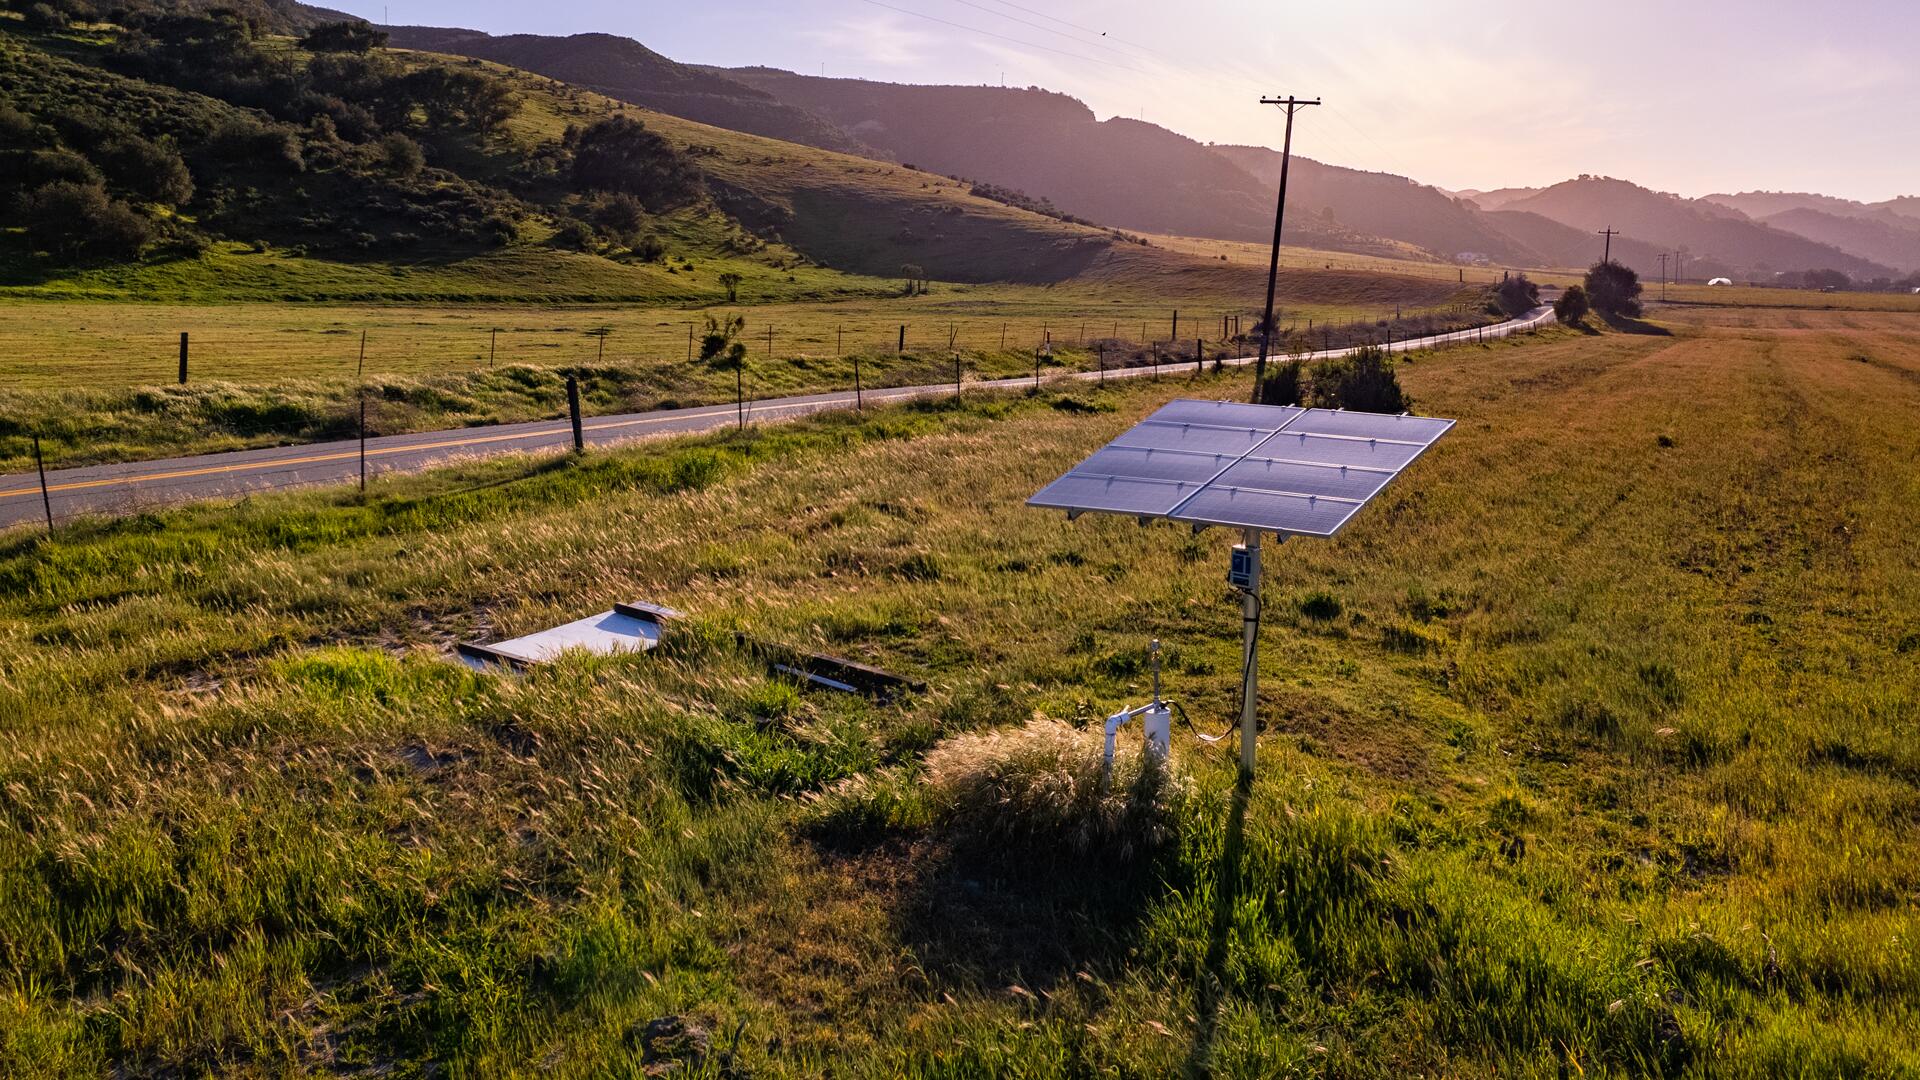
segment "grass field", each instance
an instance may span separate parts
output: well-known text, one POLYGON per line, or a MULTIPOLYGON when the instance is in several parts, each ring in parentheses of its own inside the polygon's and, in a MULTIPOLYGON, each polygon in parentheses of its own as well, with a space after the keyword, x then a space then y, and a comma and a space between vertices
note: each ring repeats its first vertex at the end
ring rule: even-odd
MULTIPOLYGON (((937 285, 926 294, 885 299, 705 307, 453 304, 397 306, 26 303, 0 305, 0 351, 17 359, 0 367, 0 474, 31 469, 30 437, 38 434, 53 468, 352 436, 357 430, 361 334, 365 333, 370 432, 387 434, 562 416, 565 375, 580 377, 587 412, 599 414, 732 400, 737 389, 731 365, 689 359, 689 332, 704 333, 708 317, 746 318, 746 392, 752 397, 853 388, 855 363, 867 388, 950 380, 956 353, 968 379, 1031 373, 1037 346, 1051 339, 1047 371, 1078 370, 1142 361, 1158 352, 1191 357, 1202 334, 1210 357, 1249 347, 1220 341, 1222 311, 1238 313, 1243 331, 1255 323, 1240 297, 1152 296, 1130 289, 1083 285, 1055 287, 937 285), (173 386, 181 327, 190 327, 190 385, 173 386), (1180 341, 1169 343, 1178 310, 1180 341)), ((1295 287, 1328 289, 1321 301, 1283 305, 1284 327, 1366 324, 1354 333, 1398 336, 1490 322, 1483 292, 1404 276, 1323 274, 1295 287), (1393 322, 1395 300, 1406 318, 1393 322)))
POLYGON ((1264 607, 1262 777, 1236 826, 1225 756, 1181 736, 1157 828, 1124 847, 1048 786, 1078 773, 1039 752, 987 769, 1035 716, 1080 726, 1143 696, 1145 640, 1165 641, 1169 689, 1207 729, 1233 710, 1239 609, 1221 580, 1228 537, 1027 511, 1025 495, 1167 396, 1242 394, 1243 379, 1132 386, 925 406, 573 460, 506 461, 383 481, 365 504, 343 492, 271 497, 0 540, 0 1074, 634 1075, 673 1056, 670 1017, 712 1034, 706 1074, 741 1065, 757 1076, 1472 1075, 1909 1076, 1916 1071, 1920 664, 1919 477, 1920 342, 1899 314, 1685 310, 1655 334, 1567 334, 1417 358, 1402 373, 1421 410, 1462 422, 1338 541, 1273 547, 1264 607), (647 659, 570 663, 521 681, 471 676, 442 659, 448 641, 541 628, 619 598, 665 601, 695 616, 647 659), (888 707, 795 690, 733 649, 731 628, 826 647, 930 680, 927 694, 888 707), (1040 768, 1036 812, 1011 823, 953 775, 1040 768))

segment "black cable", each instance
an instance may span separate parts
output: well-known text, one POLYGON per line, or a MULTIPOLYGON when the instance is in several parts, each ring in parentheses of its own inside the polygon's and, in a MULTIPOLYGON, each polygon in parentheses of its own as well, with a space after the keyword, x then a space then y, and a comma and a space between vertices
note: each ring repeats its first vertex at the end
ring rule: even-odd
MULTIPOLYGON (((1216 736, 1205 735, 1194 725, 1183 706, 1176 701, 1169 702, 1178 713, 1195 738, 1208 745, 1214 745, 1224 740, 1240 726, 1240 715, 1245 713, 1245 704, 1243 696, 1242 708, 1226 729, 1216 736)), ((1240 684, 1244 695, 1250 665, 1254 663, 1258 653, 1257 648, 1262 619, 1263 605, 1257 593, 1253 595, 1254 605, 1254 625, 1251 645, 1243 662, 1242 675, 1240 684)))

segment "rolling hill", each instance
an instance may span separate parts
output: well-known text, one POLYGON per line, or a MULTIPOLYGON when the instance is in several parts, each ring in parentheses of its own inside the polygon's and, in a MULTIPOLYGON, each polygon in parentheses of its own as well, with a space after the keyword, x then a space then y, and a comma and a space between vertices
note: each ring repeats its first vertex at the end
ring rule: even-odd
POLYGON ((559 37, 535 35, 495 36, 472 30, 415 26, 386 27, 393 46, 485 59, 542 75, 664 113, 738 131, 844 152, 860 153, 867 149, 836 127, 805 110, 775 99, 772 95, 725 76, 672 61, 629 38, 596 33, 559 37))
MULTIPOLYGON (((1603 177, 1584 177, 1564 182, 1508 204, 1506 210, 1531 212, 1580 230, 1618 229, 1628 237, 1664 248, 1688 250, 1687 264, 1694 277, 1710 271, 1755 277, 1786 270, 1835 269, 1856 277, 1896 276, 1888 266, 1750 219, 1729 207, 1656 192, 1626 181, 1603 177)), ((1644 275, 1658 268, 1639 262, 1628 263, 1644 275)))
MULTIPOLYGON (((1491 224, 1477 207, 1401 176, 1332 166, 1295 154, 1289 176, 1289 199, 1295 209, 1335 220, 1363 232, 1409 242, 1450 260, 1464 253, 1478 253, 1496 262, 1525 263, 1538 261, 1530 248, 1491 224)), ((1278 184, 1282 154, 1264 147, 1216 145, 1212 149, 1270 187, 1278 184)))
POLYGON ((1806 207, 1781 212, 1762 219, 1766 224, 1889 266, 1903 272, 1920 271, 1920 219, 1905 218, 1885 210, 1862 216, 1842 216, 1806 207))

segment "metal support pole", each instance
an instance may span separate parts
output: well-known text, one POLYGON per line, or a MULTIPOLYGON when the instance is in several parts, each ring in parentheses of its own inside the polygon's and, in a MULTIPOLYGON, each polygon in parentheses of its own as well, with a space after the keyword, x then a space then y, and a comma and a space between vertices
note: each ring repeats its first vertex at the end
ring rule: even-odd
POLYGON ((578 385, 576 377, 568 375, 566 385, 573 438, 573 448, 576 453, 584 453, 583 429, 578 385))
POLYGON ((189 332, 181 332, 179 342, 178 381, 180 385, 186 385, 188 381, 189 332))
POLYGON ((1243 698, 1240 723, 1241 729, 1240 782, 1250 786, 1254 775, 1256 754, 1257 722, 1257 634, 1261 615, 1259 591, 1261 583, 1260 558, 1261 532, 1255 529, 1247 529, 1244 535, 1244 543, 1253 560, 1254 574, 1250 588, 1243 593, 1243 698))
POLYGON ((904 355, 904 339, 906 327, 903 323, 899 328, 896 355, 904 355))
POLYGON ((366 487, 366 409, 365 390, 363 385, 359 392, 358 458, 359 470, 359 490, 364 494, 366 487))
POLYGON ((1200 339, 1196 339, 1196 376, 1204 374, 1204 341, 1200 339))
POLYGON ((856 398, 856 411, 863 411, 863 394, 861 382, 860 363, 859 357, 856 353, 853 359, 853 369, 856 398))
POLYGON ((744 430, 744 352, 736 359, 736 392, 737 426, 744 430))
POLYGON ((43 499, 43 507, 50 537, 54 531, 54 522, 50 503, 50 499, 39 437, 36 433, 32 438, 32 445, 40 489, 43 499))
MULTIPOLYGON (((497 340, 498 328, 493 328, 490 333, 489 360, 489 368, 494 367, 497 353, 497 340)), ((691 330, 689 346, 691 351, 691 330)))
POLYGON ((957 352, 953 354, 954 372, 954 380, 956 399, 960 396, 962 389, 962 375, 961 360, 957 352))
POLYGON ((1101 343, 1097 348, 1098 365, 1099 373, 1099 382, 1104 385, 1105 379, 1104 348, 1104 343, 1101 343))

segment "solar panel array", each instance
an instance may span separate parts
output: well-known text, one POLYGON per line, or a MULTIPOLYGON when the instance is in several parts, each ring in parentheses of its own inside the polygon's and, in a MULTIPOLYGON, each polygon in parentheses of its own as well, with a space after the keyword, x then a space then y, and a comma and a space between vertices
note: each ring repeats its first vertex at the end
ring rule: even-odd
POLYGON ((1331 537, 1373 496, 1454 424, 1451 420, 1400 415, 1179 399, 1166 405, 1033 496, 1028 505, 1082 512, 1104 512, 1146 518, 1161 517, 1195 524, 1252 528, 1292 535, 1331 537))

